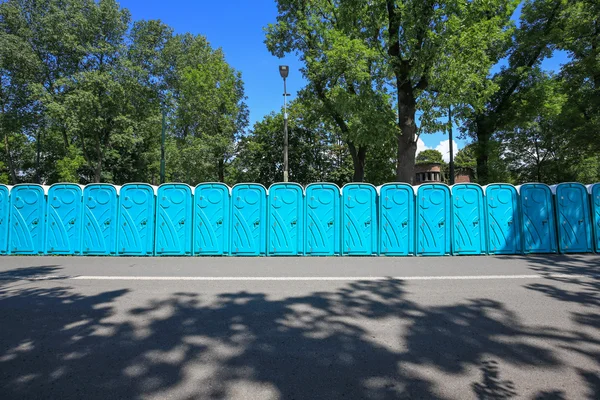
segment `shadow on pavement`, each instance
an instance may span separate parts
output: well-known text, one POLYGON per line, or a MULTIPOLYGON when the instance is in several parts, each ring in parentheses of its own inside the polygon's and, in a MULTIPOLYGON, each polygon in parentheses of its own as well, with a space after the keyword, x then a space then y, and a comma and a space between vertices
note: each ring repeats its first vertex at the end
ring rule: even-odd
MULTIPOLYGON (((553 340, 577 348, 579 343, 558 332, 524 325, 515 314, 501 303, 490 299, 475 299, 455 304, 431 307, 421 306, 408 300, 404 282, 395 280, 348 283, 339 289, 274 300, 263 293, 235 292, 208 299, 197 293, 181 292, 127 309, 129 289, 107 291, 92 295, 82 295, 66 281, 59 287, 44 287, 42 281, 34 287, 4 284, 0 288, 0 390, 3 399, 42 398, 80 398, 93 399, 124 398, 223 399, 228 398, 339 399, 446 398, 441 388, 448 383, 437 374, 455 376, 469 369, 480 370, 481 380, 465 387, 465 393, 480 399, 505 399, 518 396, 518 390, 512 382, 501 377, 499 361, 524 367, 559 368, 563 363, 550 347, 536 345, 533 339, 553 340), (381 342, 376 329, 390 329, 399 333, 392 343, 381 342)), ((36 276, 56 273, 55 265, 7 272, 8 276, 36 276)), ((598 374, 583 370, 579 373, 589 386, 590 398, 598 398, 598 374)), ((561 391, 540 392, 535 399, 561 399, 561 391)))

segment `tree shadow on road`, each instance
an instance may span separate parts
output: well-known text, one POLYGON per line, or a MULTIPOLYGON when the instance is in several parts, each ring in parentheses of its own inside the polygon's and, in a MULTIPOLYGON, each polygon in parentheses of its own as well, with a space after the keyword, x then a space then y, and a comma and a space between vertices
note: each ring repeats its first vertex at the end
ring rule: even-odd
MULTIPOLYGON (((84 295, 67 281, 46 285, 41 281, 22 285, 22 281, 13 280, 0 288, 0 389, 3 398, 84 398, 88 399, 127 398, 220 399, 233 398, 335 399, 339 398, 380 399, 414 398, 445 399, 445 376, 459 376, 471 369, 481 369, 482 381, 465 385, 464 392, 482 399, 517 397, 518 388, 500 376, 498 361, 522 367, 560 368, 563 362, 549 347, 536 344, 534 339, 563 340, 565 335, 537 327, 525 326, 514 313, 499 302, 488 299, 476 299, 448 305, 427 307, 409 301, 405 282, 391 279, 383 281, 360 281, 304 296, 269 297, 265 293, 238 291, 213 297, 196 293, 181 292, 130 305, 134 292, 127 288, 84 295)), ((14 270, 11 277, 57 273, 55 266, 44 270, 14 270)), ((588 371, 581 373, 591 388, 597 384, 597 376, 588 371)))

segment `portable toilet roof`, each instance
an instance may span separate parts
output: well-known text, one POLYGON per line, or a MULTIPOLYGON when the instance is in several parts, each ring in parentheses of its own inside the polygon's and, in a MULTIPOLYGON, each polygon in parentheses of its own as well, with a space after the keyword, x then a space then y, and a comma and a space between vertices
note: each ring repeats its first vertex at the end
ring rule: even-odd
POLYGON ((536 185, 545 186, 551 189, 552 190, 550 186, 544 183, 536 182, 529 182, 522 184, 515 186, 515 189, 516 187, 518 193, 521 194, 521 190, 523 186, 536 185))
POLYGON ((271 184, 267 190, 266 188, 267 194, 268 196, 270 188, 276 185, 288 185, 295 186, 299 187, 302 191, 303 196, 305 193, 304 187, 301 184, 293 182, 276 182, 272 184, 271 184))
POLYGON ((406 187, 410 187, 412 190, 414 195, 416 195, 418 186, 414 186, 404 182, 388 182, 390 183, 385 183, 380 185, 376 187, 377 194, 379 197, 382 186, 385 186, 402 185, 406 187))
POLYGON ((600 185, 600 183, 595 183, 591 184, 585 185, 587 189, 590 194, 593 192, 593 188, 598 185, 599 187, 600 185))
POLYGON ((513 188, 517 189, 517 193, 519 192, 517 187, 515 185, 508 183, 490 183, 492 184, 488 184, 481 186, 485 196, 487 194, 487 190, 489 186, 497 186, 501 185, 515 187, 513 188))
POLYGON ((222 182, 217 182, 211 181, 209 182, 203 182, 198 184, 193 188, 195 193, 195 191, 196 189, 201 186, 206 185, 221 185, 227 187, 227 189, 228 189, 230 196, 232 192, 232 188, 228 185, 222 182))

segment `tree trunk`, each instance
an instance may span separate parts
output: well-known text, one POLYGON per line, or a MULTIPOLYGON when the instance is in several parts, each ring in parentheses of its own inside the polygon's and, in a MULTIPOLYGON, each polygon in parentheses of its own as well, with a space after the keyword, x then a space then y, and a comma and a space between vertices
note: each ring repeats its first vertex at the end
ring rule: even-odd
POLYGON ((12 159, 9 146, 8 135, 6 132, 4 136, 4 141, 5 149, 8 165, 8 167, 12 181, 13 185, 18 183, 16 173, 12 159))
POLYGON ((398 135, 397 164, 396 178, 398 182, 404 182, 413 185, 415 177, 415 160, 417 147, 413 137, 405 134, 398 135))
POLYGON ((97 163, 94 172, 94 183, 101 183, 102 162, 101 158, 97 163))
POLYGON ((480 121, 476 121, 477 147, 476 145, 477 182, 481 185, 485 185, 489 183, 489 171, 488 167, 489 155, 489 147, 490 133, 489 133, 486 125, 480 121))
POLYGON ((218 176, 219 182, 224 183, 224 161, 221 157, 218 162, 218 176))
POLYGON ((364 182, 364 175, 366 154, 367 150, 365 146, 359 146, 357 149, 353 142, 348 142, 349 149, 353 162, 354 171, 353 178, 353 182, 364 182))
POLYGON ((414 183, 415 175, 416 140, 417 128, 415 119, 416 109, 416 101, 413 95, 411 85, 401 84, 400 77, 397 78, 398 102, 398 123, 400 131, 397 138, 397 153, 396 180, 399 182, 404 182, 412 185, 414 183))

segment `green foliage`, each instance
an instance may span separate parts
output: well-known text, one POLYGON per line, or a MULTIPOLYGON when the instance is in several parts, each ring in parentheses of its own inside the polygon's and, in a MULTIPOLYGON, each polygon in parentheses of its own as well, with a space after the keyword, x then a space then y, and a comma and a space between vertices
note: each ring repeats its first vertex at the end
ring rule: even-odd
MULTIPOLYGON (((299 102, 292 102, 288 110, 289 118, 288 132, 289 140, 289 177, 290 181, 306 184, 318 181, 329 181, 342 185, 350 181, 352 177, 351 160, 347 149, 341 142, 340 138, 330 134, 326 126, 318 122, 306 109, 306 105, 299 102)), ((234 165, 238 172, 237 181, 258 182, 268 186, 273 183, 282 181, 283 175, 282 155, 283 151, 283 129, 284 123, 282 113, 272 113, 256 124, 248 136, 243 137, 240 142, 234 165)))
POLYGON ((428 149, 419 153, 416 158, 416 164, 437 163, 441 164, 444 162, 442 153, 437 150, 433 149, 428 149))
POLYGON ((131 24, 129 12, 113 0, 50 0, 43 2, 24 0, 8 0, 0 4, 0 132, 2 151, 0 158, 8 170, 12 183, 37 179, 46 183, 61 181, 108 182, 148 181, 157 184, 160 152, 161 110, 167 109, 170 139, 178 148, 169 155, 174 176, 185 175, 191 181, 222 179, 224 168, 219 166, 231 158, 236 135, 247 126, 247 111, 243 102, 243 85, 239 73, 228 66, 221 51, 212 49, 204 37, 187 34, 174 36, 172 29, 158 21, 141 21, 131 24), (197 173, 191 174, 188 168, 193 162, 197 173))
POLYGON ((581 145, 587 146, 596 153, 600 152, 600 28, 600 2, 592 0, 570 1, 560 17, 561 34, 557 35, 556 42, 557 48, 566 51, 570 60, 563 66, 560 74, 563 84, 562 90, 566 95, 568 100, 563 110, 565 117, 564 121, 571 133, 581 145))
POLYGON ((515 123, 515 117, 519 111, 519 102, 515 100, 521 91, 526 91, 541 73, 541 61, 551 55, 556 39, 561 36, 560 16, 566 5, 567 0, 524 0, 522 4, 520 17, 515 29, 510 30, 502 42, 486 49, 502 66, 487 75, 486 85, 493 89, 493 93, 483 105, 470 103, 456 109, 457 118, 465 120, 463 131, 472 137, 476 144, 477 171, 479 182, 484 183, 494 182, 490 161, 494 156, 493 140, 498 140, 497 134, 515 123))
POLYGON ((511 31, 510 17, 519 2, 512 0, 496 0, 481 2, 446 1, 434 3, 420 1, 378 0, 374 1, 278 0, 277 24, 268 25, 266 43, 269 50, 278 57, 293 52, 298 53, 304 64, 303 72, 309 83, 304 94, 313 98, 312 104, 339 129, 353 156, 356 178, 361 178, 367 146, 385 144, 391 136, 396 138, 396 179, 407 182, 413 182, 416 145, 418 134, 437 131, 443 126, 438 119, 449 105, 471 104, 480 109, 495 89, 486 79, 489 70, 498 60, 498 50, 487 51, 505 42, 511 31), (416 123, 416 112, 420 113, 420 128, 416 123))
POLYGON ((475 149, 473 144, 469 144, 463 148, 458 151, 454 158, 455 169, 469 169, 475 172, 476 168, 475 149))
MULTIPOLYGON (((474 169, 478 183, 540 181, 551 183, 568 180, 599 181, 600 143, 600 3, 592 0, 497 0, 483 1, 351 0, 278 0, 277 22, 266 28, 266 46, 276 57, 296 52, 303 63, 302 72, 308 83, 290 107, 290 179, 303 183, 326 180, 342 185, 353 180, 378 184, 395 180, 412 182, 415 161, 441 161, 441 155, 425 151, 415 158, 417 135, 445 129, 447 108, 452 107, 454 124, 463 122, 463 132, 474 142, 456 154, 455 167, 474 169), (540 63, 556 49, 567 52, 568 60, 555 75, 544 73, 540 63), (514 22, 509 18, 521 3, 519 20, 514 22)), ((221 49, 213 49, 204 35, 174 34, 173 29, 159 21, 131 21, 129 13, 114 0, 6 0, 0 3, 0 182, 123 182, 135 181, 159 183, 162 113, 166 113, 166 145, 167 179, 195 184, 204 181, 257 181, 267 185, 282 179, 282 113, 268 115, 247 133, 248 113, 241 73, 228 65, 221 49)))
POLYGON ((64 158, 57 161, 56 164, 56 168, 58 176, 58 180, 61 182, 67 182, 80 183, 80 176, 79 171, 85 164, 85 158, 80 153, 79 149, 72 145, 67 149, 67 154, 64 158))

